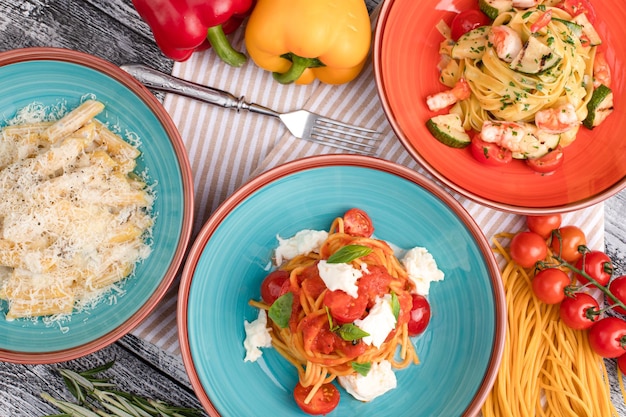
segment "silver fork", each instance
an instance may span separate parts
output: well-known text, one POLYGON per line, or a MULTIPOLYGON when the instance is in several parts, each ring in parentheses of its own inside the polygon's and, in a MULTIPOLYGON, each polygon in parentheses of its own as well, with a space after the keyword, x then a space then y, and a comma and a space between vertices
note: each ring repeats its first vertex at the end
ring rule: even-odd
POLYGON ((223 107, 238 110, 247 110, 252 112, 275 117, 281 120, 294 137, 364 155, 374 155, 377 149, 380 133, 375 130, 355 126, 324 117, 305 110, 301 110, 285 113, 280 113, 269 108, 253 103, 246 102, 243 96, 238 99, 233 95, 225 91, 184 80, 161 72, 141 64, 127 64, 120 67, 148 88, 159 91, 173 93, 223 107))

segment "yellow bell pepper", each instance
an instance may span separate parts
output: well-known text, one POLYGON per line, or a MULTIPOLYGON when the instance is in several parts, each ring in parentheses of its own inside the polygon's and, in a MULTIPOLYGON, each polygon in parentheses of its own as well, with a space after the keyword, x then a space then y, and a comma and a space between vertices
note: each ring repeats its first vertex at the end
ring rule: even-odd
POLYGON ((282 83, 308 84, 317 78, 322 82, 329 84, 342 84, 353 80, 362 70, 369 52, 371 40, 371 31, 369 15, 364 0, 257 0, 246 27, 245 36, 246 48, 251 59, 260 67, 273 73, 275 79, 282 83))

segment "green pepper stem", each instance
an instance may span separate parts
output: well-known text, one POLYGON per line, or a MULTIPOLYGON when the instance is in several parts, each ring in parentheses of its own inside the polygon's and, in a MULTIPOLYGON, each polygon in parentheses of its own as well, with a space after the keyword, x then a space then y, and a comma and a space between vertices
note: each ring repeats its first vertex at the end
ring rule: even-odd
POLYGON ((313 68, 323 66, 323 65, 318 58, 304 58, 289 52, 288 57, 282 56, 289 60, 293 63, 285 73, 273 72, 273 78, 281 84, 289 84, 295 82, 303 73, 308 68, 313 68))
POLYGON ((242 53, 234 49, 230 43, 223 30, 222 25, 218 25, 209 28, 207 31, 207 38, 213 49, 220 58, 223 61, 229 65, 235 67, 241 67, 247 60, 246 56, 242 53))

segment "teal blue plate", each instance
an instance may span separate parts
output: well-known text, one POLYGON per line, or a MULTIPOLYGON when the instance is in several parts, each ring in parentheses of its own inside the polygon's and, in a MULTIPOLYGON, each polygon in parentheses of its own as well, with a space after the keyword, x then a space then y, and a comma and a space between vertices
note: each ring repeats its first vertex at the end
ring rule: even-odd
POLYGON ((374 222, 376 236, 405 249, 422 245, 430 251, 445 274, 445 281, 432 284, 429 298, 432 308, 432 320, 425 333, 414 341, 421 363, 397 372, 398 387, 369 403, 358 402, 343 390, 339 406, 328 416, 370 416, 419 417, 476 415, 494 381, 504 344, 506 315, 504 295, 498 268, 488 243, 476 224, 456 200, 413 170, 380 159, 351 155, 331 155, 311 157, 291 162, 264 173, 235 192, 208 220, 192 247, 184 268, 179 294, 178 314, 181 350, 190 379, 198 397, 211 416, 304 416, 293 400, 292 390, 297 381, 297 372, 274 349, 265 349, 262 358, 254 363, 244 362, 244 320, 253 321, 258 311, 248 305, 249 299, 260 299, 260 285, 267 272, 276 243, 276 235, 287 237, 302 229, 327 229, 333 219, 352 207, 364 208, 374 222))
POLYGON ((0 125, 5 124, 19 109, 36 102, 48 107, 65 104, 68 109, 76 107, 84 96, 92 96, 105 104, 105 110, 95 118, 120 129, 120 133, 133 132, 141 139, 141 152, 136 171, 146 173, 157 195, 153 209, 156 216, 152 239, 152 253, 145 261, 137 266, 135 274, 123 284, 124 295, 109 300, 105 300, 86 312, 74 313, 70 319, 54 325, 45 325, 42 319, 36 321, 21 319, 6 321, 4 317, 8 307, 6 302, 0 300, 0 360, 25 363, 49 363, 72 359, 95 351, 113 342, 128 332, 149 314, 163 296, 179 270, 191 233, 193 210, 193 192, 191 171, 183 143, 176 128, 165 110, 152 94, 119 68, 99 58, 74 51, 52 48, 29 48, 0 53, 0 125))

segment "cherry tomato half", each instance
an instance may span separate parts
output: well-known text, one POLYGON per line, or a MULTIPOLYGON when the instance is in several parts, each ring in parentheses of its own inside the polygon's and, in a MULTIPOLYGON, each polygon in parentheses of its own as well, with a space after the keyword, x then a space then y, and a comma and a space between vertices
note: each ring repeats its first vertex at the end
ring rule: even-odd
POLYGON ((596 18, 596 14, 594 8, 588 0, 565 0, 556 6, 566 11, 574 17, 580 14, 585 13, 587 17, 591 24, 595 23, 596 18))
POLYGON ((491 166, 500 166, 505 165, 512 161, 512 155, 511 151, 494 143, 487 142, 481 139, 480 134, 477 134, 473 136, 470 146, 471 155, 479 162, 491 166))
POLYGON ((276 270, 271 272, 266 276, 261 285, 261 298, 269 305, 273 304, 275 300, 289 291, 289 273, 286 271, 280 270, 276 270))
MULTIPOLYGON (((613 273, 613 265, 611 260, 608 255, 600 251, 591 251, 583 254, 581 258, 576 262, 575 267, 592 277, 596 282, 602 286, 607 286, 613 273)), ((590 282, 583 274, 575 274, 575 277, 581 285, 590 282)))
POLYGON ((451 31, 451 36, 454 41, 456 41, 464 34, 478 27, 488 25, 491 23, 490 19, 483 13, 479 10, 475 9, 468 9, 457 14, 453 19, 450 25, 451 31))
POLYGON ((626 321, 616 317, 605 317, 594 324, 590 329, 588 334, 590 346, 599 355, 605 358, 616 358, 626 353, 626 321))
POLYGON ((363 210, 356 208, 351 208, 343 215, 344 223, 344 232, 353 236, 370 237, 374 231, 373 223, 368 214, 363 210))
POLYGON ((532 158, 526 159, 526 164, 534 171, 541 174, 548 175, 554 172, 563 165, 564 159, 564 153, 562 148, 559 145, 558 147, 544 155, 538 158, 532 158))
POLYGON ((582 330, 591 327, 598 319, 599 309, 599 305, 596 299, 587 293, 579 292, 570 297, 566 297, 560 304, 559 313, 562 321, 569 327, 576 330, 582 330))
POLYGON ((557 229, 561 226, 562 218, 562 214, 553 214, 551 215, 533 215, 527 216, 527 225, 530 231, 534 232, 540 235, 542 238, 547 239, 549 238, 553 230, 557 229))
POLYGON ((338 405, 340 398, 339 390, 331 383, 323 384, 315 394, 307 405, 304 401, 313 388, 313 386, 305 387, 298 383, 293 391, 294 398, 297 404, 305 413, 313 415, 320 415, 329 413, 338 405))
POLYGON ((562 270, 554 268, 548 268, 542 270, 536 274, 532 280, 532 286, 533 292, 538 299, 544 303, 549 304, 558 304, 566 298, 565 290, 571 283, 570 277, 562 270))
POLYGON ((519 265, 524 268, 529 268, 534 267, 537 262, 545 259, 547 255, 547 246, 545 241, 541 236, 536 233, 528 231, 524 231, 516 234, 512 239, 510 245, 510 254, 513 260, 519 265))
POLYGON ((327 306, 333 319, 340 324, 350 323, 359 318, 364 314, 368 303, 368 296, 363 292, 359 290, 359 296, 355 298, 341 290, 336 290, 334 291, 327 291, 324 297, 323 305, 327 306))
POLYGON ((431 315, 431 310, 429 302, 424 296, 417 294, 412 294, 412 307, 410 315, 410 319, 408 325, 408 331, 410 336, 416 336, 424 332, 428 325, 431 315))
MULTIPOLYGON (((620 301, 626 305, 626 274, 615 278, 611 281, 608 288, 613 295, 620 301)), ((607 302, 612 305, 615 311, 620 313, 626 315, 626 310, 619 305, 615 305, 615 301, 614 301, 609 297, 607 297, 607 302)))
POLYGON ((586 246, 586 237, 583 231, 579 227, 572 225, 567 225, 558 229, 552 236, 551 247, 555 255, 568 262, 575 262, 582 257, 582 253, 579 250, 579 246, 586 246))

